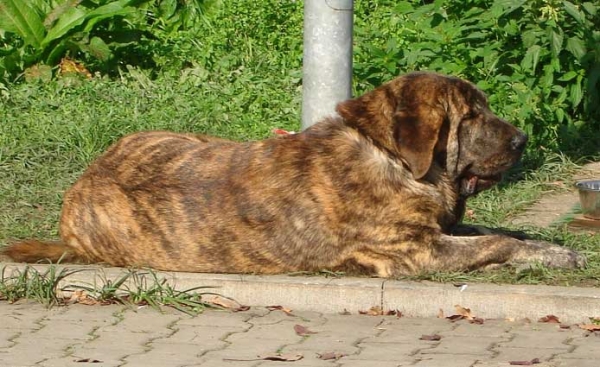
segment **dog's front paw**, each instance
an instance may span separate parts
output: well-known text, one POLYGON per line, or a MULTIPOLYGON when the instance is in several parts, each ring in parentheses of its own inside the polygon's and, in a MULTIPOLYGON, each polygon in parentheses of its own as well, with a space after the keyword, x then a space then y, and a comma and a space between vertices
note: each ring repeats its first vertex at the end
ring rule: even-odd
POLYGON ((548 267, 573 269, 585 267, 587 262, 585 257, 575 251, 565 247, 556 245, 548 242, 535 240, 524 240, 524 245, 515 255, 511 260, 510 263, 522 265, 527 264, 540 263, 548 267))

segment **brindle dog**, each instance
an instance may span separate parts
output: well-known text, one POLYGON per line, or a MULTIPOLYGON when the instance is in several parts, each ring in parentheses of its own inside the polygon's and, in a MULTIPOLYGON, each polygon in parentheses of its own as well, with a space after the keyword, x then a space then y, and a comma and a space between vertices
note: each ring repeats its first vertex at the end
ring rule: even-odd
POLYGON ((14 243, 3 251, 17 261, 35 262, 44 259, 107 263, 116 266, 145 266, 164 270, 198 272, 255 273, 332 270, 386 277, 430 271, 461 271, 503 264, 539 262, 551 266, 571 268, 584 265, 584 258, 566 247, 500 235, 454 236, 450 233, 463 214, 465 199, 497 183, 502 173, 520 159, 528 136, 490 111, 485 94, 467 81, 431 73, 406 74, 358 98, 337 105, 338 117, 329 117, 300 133, 253 142, 241 143, 207 137, 165 132, 141 132, 122 138, 95 161, 65 195, 60 228, 62 242, 48 243, 32 240, 14 243))

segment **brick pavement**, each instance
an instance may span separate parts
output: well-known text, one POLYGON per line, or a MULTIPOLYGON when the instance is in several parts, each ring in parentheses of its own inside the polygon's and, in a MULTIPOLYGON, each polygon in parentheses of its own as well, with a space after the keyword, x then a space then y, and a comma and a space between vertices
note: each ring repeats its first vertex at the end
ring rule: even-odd
POLYGON ((508 366, 510 361, 529 361, 537 357, 541 362, 535 366, 576 367, 598 366, 600 357, 600 337, 573 326, 569 329, 562 329, 558 325, 523 321, 487 320, 481 325, 435 318, 325 314, 314 312, 295 312, 290 316, 281 311, 270 311, 256 306, 245 312, 207 311, 195 318, 167 308, 162 313, 150 308, 130 308, 122 306, 93 306, 75 305, 50 309, 34 303, 12 305, 0 301, 0 366, 40 366, 44 367, 65 366, 133 366, 272 367, 286 366, 295 367, 381 367, 412 366, 475 367, 508 366), (257 356, 273 354, 302 355, 302 359, 292 362, 259 360, 257 356), (336 360, 322 360, 317 357, 327 351, 346 355, 336 360), (316 333, 301 337, 294 330, 294 325, 301 325, 316 333), (421 335, 440 334, 440 341, 420 340, 421 335))

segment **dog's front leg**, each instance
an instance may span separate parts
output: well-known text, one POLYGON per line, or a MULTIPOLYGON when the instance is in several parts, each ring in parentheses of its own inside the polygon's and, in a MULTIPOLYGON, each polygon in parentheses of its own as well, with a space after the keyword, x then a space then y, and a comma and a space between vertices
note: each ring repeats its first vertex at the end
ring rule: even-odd
POLYGON ((576 268, 585 266, 585 257, 568 248, 542 241, 528 240, 521 240, 507 236, 497 235, 471 236, 459 236, 441 235, 434 246, 431 261, 431 269, 442 271, 461 271, 478 269, 502 264, 518 265, 540 263, 546 266, 564 268, 576 268))

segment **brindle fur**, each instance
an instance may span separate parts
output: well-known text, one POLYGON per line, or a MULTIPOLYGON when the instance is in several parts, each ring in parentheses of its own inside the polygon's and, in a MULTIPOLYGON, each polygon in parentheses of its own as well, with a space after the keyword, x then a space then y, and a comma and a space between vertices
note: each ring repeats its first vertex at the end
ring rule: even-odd
POLYGON ((303 132, 260 141, 239 143, 215 138, 159 131, 142 132, 124 137, 99 157, 65 195, 60 227, 62 242, 46 243, 33 240, 14 243, 4 253, 16 260, 32 262, 46 258, 55 261, 65 252, 65 259, 106 263, 117 266, 144 266, 171 271, 247 273, 278 273, 327 269, 387 277, 430 271, 452 271, 476 269, 505 263, 538 262, 561 267, 583 266, 584 258, 570 250, 559 246, 501 235, 451 236, 451 230, 461 218, 466 198, 494 184, 498 175, 513 165, 521 156, 527 136, 490 112, 485 95, 469 82, 432 73, 411 73, 396 79, 360 97, 337 105, 338 117, 327 118, 303 132), (469 191, 467 182, 472 175, 481 178, 469 191))

